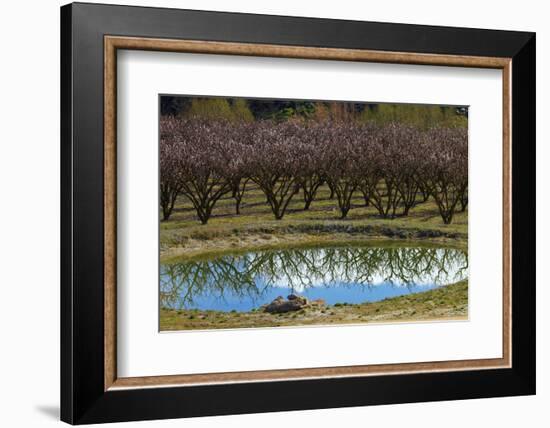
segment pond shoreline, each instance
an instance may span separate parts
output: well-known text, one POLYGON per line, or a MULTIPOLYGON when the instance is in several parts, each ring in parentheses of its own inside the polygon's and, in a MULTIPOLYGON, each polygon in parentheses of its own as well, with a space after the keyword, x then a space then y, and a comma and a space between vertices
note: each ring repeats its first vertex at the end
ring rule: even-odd
POLYGON ((160 331, 195 330, 295 326, 374 323, 459 320, 468 320, 468 281, 465 280, 454 284, 443 286, 433 290, 390 298, 376 302, 369 302, 357 304, 339 304, 322 307, 316 306, 293 312, 274 314, 258 310, 247 312, 234 312, 160 309, 160 331))
POLYGON ((309 233, 271 234, 251 233, 238 236, 231 236, 205 240, 188 238, 184 246, 177 246, 161 249, 160 256, 161 263, 172 263, 180 261, 205 259, 231 253, 285 249, 300 247, 307 248, 321 245, 328 246, 343 246, 366 245, 402 246, 429 247, 440 246, 459 249, 467 251, 467 240, 461 236, 452 233, 451 237, 438 231, 412 231, 405 235, 396 230, 393 235, 369 235, 354 233, 331 233, 313 234, 309 233), (425 237, 417 237, 421 234, 425 237))

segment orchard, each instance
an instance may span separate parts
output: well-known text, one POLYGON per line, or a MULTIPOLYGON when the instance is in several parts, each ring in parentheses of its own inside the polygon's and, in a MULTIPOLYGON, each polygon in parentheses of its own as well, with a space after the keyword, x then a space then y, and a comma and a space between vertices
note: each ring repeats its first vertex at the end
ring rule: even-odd
POLYGON ((239 215, 241 202, 249 184, 253 183, 265 194, 265 201, 277 221, 284 217, 290 202, 302 197, 304 210, 308 210, 315 202, 318 189, 325 184, 329 187, 340 218, 345 219, 353 207, 352 198, 362 194, 366 205, 373 206, 380 217, 390 219, 407 216, 415 207, 433 198, 443 222, 450 225, 456 212, 466 210, 468 201, 468 146, 467 129, 463 127, 437 127, 425 128, 397 122, 374 123, 359 123, 347 120, 308 121, 296 120, 277 121, 273 120, 239 121, 166 115, 160 119, 160 204, 163 221, 169 220, 177 198, 182 196, 189 200, 200 222, 205 225, 214 213, 216 204, 221 198, 230 195, 235 201, 235 215, 239 215))

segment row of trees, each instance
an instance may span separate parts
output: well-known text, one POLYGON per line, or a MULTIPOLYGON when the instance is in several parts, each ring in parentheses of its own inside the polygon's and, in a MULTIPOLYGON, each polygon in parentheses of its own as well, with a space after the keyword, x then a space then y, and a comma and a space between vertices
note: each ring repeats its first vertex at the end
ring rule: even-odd
POLYGON ((374 207, 381 217, 393 219, 397 216, 407 216, 412 208, 432 197, 445 224, 450 224, 456 211, 466 209, 468 193, 467 154, 467 130, 463 128, 438 128, 422 129, 415 126, 393 122, 381 124, 361 124, 344 121, 311 122, 293 121, 276 122, 267 120, 248 122, 236 122, 165 116, 160 119, 160 202, 164 220, 169 219, 178 195, 184 195, 192 204, 201 223, 206 224, 218 200, 229 193, 234 198, 237 215, 248 183, 253 182, 262 190, 275 218, 282 219, 291 201, 302 190, 304 209, 309 209, 322 185, 327 184, 337 204, 341 218, 345 218, 352 207, 352 198, 358 194, 362 195, 366 204, 374 207))

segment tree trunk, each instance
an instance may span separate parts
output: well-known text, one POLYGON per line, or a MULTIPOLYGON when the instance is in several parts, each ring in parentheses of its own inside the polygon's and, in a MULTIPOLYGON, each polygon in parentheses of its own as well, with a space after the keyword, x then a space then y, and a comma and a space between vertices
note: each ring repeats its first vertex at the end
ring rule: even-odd
POLYGON ((370 205, 370 196, 368 194, 364 194, 365 206, 365 207, 369 207, 370 205))
POLYGON ((172 191, 166 190, 164 194, 161 194, 161 203, 163 215, 163 221, 167 221, 170 217, 174 207, 177 196, 177 191, 172 191))
POLYGON ((460 212, 465 212, 468 204, 468 199, 467 195, 461 197, 460 200, 461 207, 460 212))
POLYGON ((335 191, 333 186, 329 184, 328 187, 329 185, 330 192, 329 199, 334 199, 335 195, 335 191))

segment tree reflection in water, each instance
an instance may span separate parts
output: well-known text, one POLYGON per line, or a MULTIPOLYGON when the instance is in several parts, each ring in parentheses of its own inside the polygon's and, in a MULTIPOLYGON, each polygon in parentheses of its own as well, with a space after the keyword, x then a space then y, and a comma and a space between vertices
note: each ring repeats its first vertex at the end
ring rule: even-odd
POLYGON ((403 292, 416 287, 420 291, 466 279, 468 274, 468 259, 466 253, 457 249, 356 247, 309 248, 264 251, 222 256, 216 258, 161 265, 160 306, 178 309, 187 308, 201 308, 199 303, 205 299, 222 301, 227 298, 265 303, 262 299, 276 291, 283 295, 287 291, 300 294, 312 289, 343 287, 347 288, 354 287, 366 291, 383 285, 404 288, 403 292))

